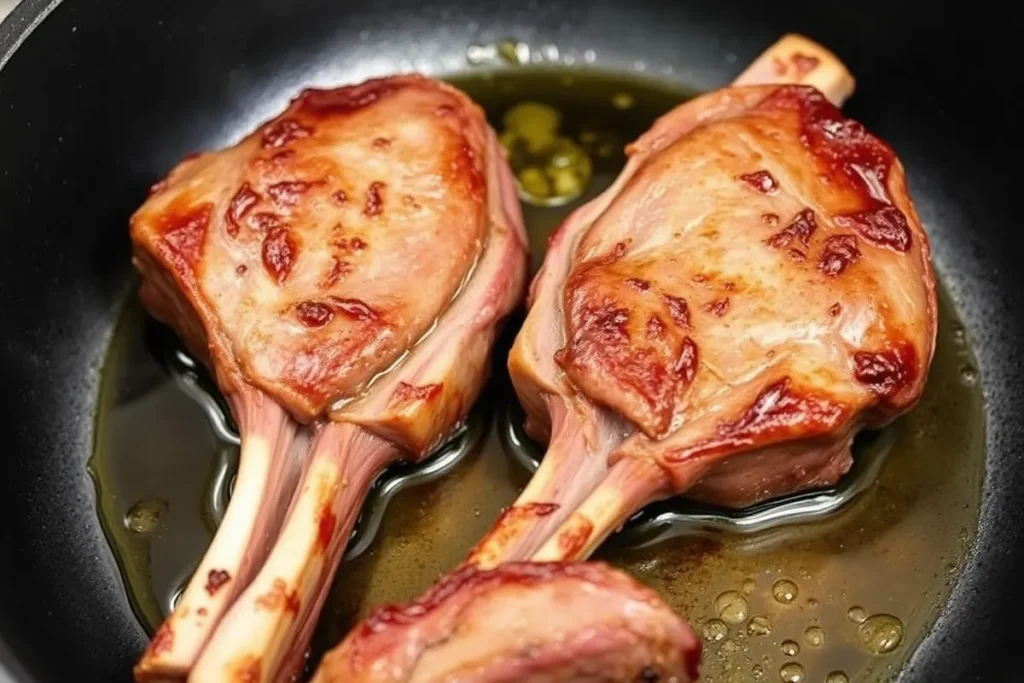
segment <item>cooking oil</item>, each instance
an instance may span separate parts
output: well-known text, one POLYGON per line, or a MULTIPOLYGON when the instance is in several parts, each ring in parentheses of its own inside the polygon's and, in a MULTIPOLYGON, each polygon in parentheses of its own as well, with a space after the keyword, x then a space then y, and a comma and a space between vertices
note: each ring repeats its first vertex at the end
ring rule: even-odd
MULTIPOLYGON (((818 520, 741 535, 716 533, 632 547, 610 540, 594 556, 625 569, 658 592, 693 625, 706 644, 702 680, 871 681, 892 679, 934 622, 969 551, 976 528, 984 461, 983 402, 976 362, 951 300, 940 284, 938 342, 926 390, 918 406, 884 431, 888 451, 873 485, 834 514, 818 520)), ((237 460, 237 444, 222 401, 202 369, 189 369, 172 334, 146 317, 137 300, 128 301, 106 363, 92 470, 97 486, 98 509, 136 612, 147 629, 155 628, 200 559, 223 512, 237 460)), ((494 372, 478 418, 482 440, 442 478, 400 491, 382 511, 379 532, 361 542, 365 550, 344 561, 322 613, 309 660, 311 666, 361 618, 379 604, 410 601, 457 564, 524 487, 530 473, 504 450, 495 414, 515 400, 503 363, 522 313, 513 318, 495 351, 494 372)), ((684 88, 632 74, 607 73, 593 68, 594 55, 584 52, 574 68, 522 66, 533 58, 519 42, 474 51, 481 66, 449 78, 479 102, 500 135, 510 112, 526 102, 558 114, 551 140, 572 143, 523 155, 525 167, 539 168, 556 200, 534 197, 519 179, 535 272, 552 232, 568 214, 608 186, 625 161, 623 147, 668 110, 694 94, 684 88), (516 66, 493 72, 491 59, 516 66), (572 172, 556 181, 562 167, 572 172)), ((880 436, 868 434, 854 442, 855 459, 867 453, 880 436)))

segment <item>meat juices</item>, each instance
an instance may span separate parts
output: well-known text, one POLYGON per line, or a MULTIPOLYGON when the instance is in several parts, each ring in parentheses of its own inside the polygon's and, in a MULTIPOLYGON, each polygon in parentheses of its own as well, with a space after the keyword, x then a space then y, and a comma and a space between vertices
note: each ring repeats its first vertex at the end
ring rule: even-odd
MULTIPOLYGON (((482 572, 526 560, 548 564, 585 559, 640 507, 678 494, 737 508, 787 493, 833 484, 849 468, 852 437, 861 428, 882 426, 909 410, 921 396, 934 350, 937 307, 928 240, 907 191, 903 168, 890 147, 836 109, 852 93, 853 79, 831 53, 798 36, 786 36, 766 52, 730 86, 687 102, 665 115, 627 149, 628 164, 610 188, 570 216, 551 240, 545 261, 530 287, 527 318, 508 359, 514 387, 527 413, 527 431, 549 448, 531 482, 456 572, 482 572)), ((398 648, 358 654, 360 666, 395 671, 390 681, 442 681, 392 659, 398 648)), ((355 657, 362 626, 325 658, 321 681, 351 679, 330 677, 342 656, 355 657)), ((417 624, 395 622, 383 627, 413 652, 421 634, 417 624)), ((493 662, 480 661, 474 681, 504 681, 493 662)), ((459 641, 475 646, 477 635, 454 633, 445 647, 455 658, 459 641)), ((694 680, 691 669, 679 667, 668 674, 681 681, 694 680)), ((546 614, 534 622, 542 637, 546 614)), ((634 675, 600 680, 645 680, 634 675)), ((489 629, 474 623, 476 634, 489 629)))
POLYGON ((511 173, 481 110, 458 90, 421 76, 408 74, 335 89, 302 91, 284 112, 230 148, 191 157, 175 167, 131 218, 134 263, 142 275, 141 300, 153 315, 176 331, 191 352, 210 366, 239 426, 242 440, 239 475, 225 518, 187 589, 135 668, 136 680, 219 680, 244 673, 248 680, 275 680, 295 673, 367 489, 378 472, 398 458, 422 458, 446 440, 474 402, 488 374, 491 348, 501 323, 521 298, 527 273, 526 239, 511 173))

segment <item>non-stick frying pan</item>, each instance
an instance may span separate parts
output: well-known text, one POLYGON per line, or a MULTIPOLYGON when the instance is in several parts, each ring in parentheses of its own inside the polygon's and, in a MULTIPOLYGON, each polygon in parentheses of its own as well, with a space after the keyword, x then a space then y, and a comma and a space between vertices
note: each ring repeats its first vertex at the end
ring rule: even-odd
POLYGON ((1010 50, 1013 22, 980 4, 744 1, 740 2, 623 0, 482 2, 269 0, 141 2, 132 0, 25 0, 0 27, 0 374, 7 443, 0 461, 0 672, 18 680, 125 681, 145 640, 95 515, 94 491, 84 467, 92 448, 101 365, 118 310, 135 283, 129 260, 127 218, 151 184, 188 151, 224 145, 266 118, 303 84, 330 85, 403 69, 442 74, 464 66, 466 45, 513 37, 534 44, 550 43, 580 53, 593 48, 603 68, 630 68, 638 60, 672 66, 673 79, 697 88, 718 88, 782 33, 803 32, 833 49, 858 77, 858 91, 846 110, 895 146, 908 172, 917 206, 933 241, 936 266, 950 289, 978 357, 987 410, 987 463, 984 498, 976 547, 941 617, 902 672, 907 681, 1020 680, 1021 616, 1024 612, 1024 467, 1018 462, 1024 450, 1024 379, 1018 354, 1024 346, 1024 315, 1015 304, 1024 287, 1020 262, 1018 124, 1010 50))

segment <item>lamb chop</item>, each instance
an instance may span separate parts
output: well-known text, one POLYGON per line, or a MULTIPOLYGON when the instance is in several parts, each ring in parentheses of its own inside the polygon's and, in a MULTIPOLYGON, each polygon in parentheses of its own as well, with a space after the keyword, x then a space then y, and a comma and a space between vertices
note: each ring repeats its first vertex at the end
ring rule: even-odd
POLYGON ((456 681, 498 683, 563 683, 569 681, 696 681, 701 644, 686 624, 651 590, 602 563, 511 563, 487 570, 467 567, 446 577, 413 605, 401 607, 384 606, 373 613, 343 645, 326 655, 312 683, 335 681, 368 683, 456 681))
MULTIPOLYGON (((786 36, 760 57, 729 87, 698 97, 667 113, 627 149, 629 161, 611 188, 572 214, 551 240, 546 258, 529 291, 529 312, 508 359, 514 385, 527 414, 527 431, 549 449, 528 486, 456 572, 486 572, 507 562, 554 563, 585 559, 638 509, 654 500, 681 495, 739 508, 786 493, 832 484, 850 467, 852 437, 862 427, 880 427, 910 409, 921 395, 934 349, 936 305, 929 244, 906 188, 903 168, 890 147, 837 109, 853 91, 853 78, 830 52, 799 36, 786 36)), ((350 680, 330 677, 344 652, 351 658, 365 625, 352 633, 325 661, 323 680, 350 680)), ((382 648, 375 662, 363 655, 361 667, 406 671, 396 661, 396 648, 382 648)), ((419 628, 405 622, 392 624, 390 638, 418 648, 419 628)), ((445 677, 395 675, 391 681, 442 681, 445 677)), ((445 649, 457 653, 456 634, 445 649)), ((504 680, 488 673, 472 680, 504 680)), ((604 597, 591 605, 599 614, 604 597)), ((644 680, 609 676, 599 680, 644 680)))
POLYGON ((553 239, 543 267, 531 287, 529 313, 508 360, 513 383, 528 416, 527 429, 538 439, 549 439, 548 452, 529 486, 467 560, 485 567, 511 559, 563 560, 584 558, 643 505, 675 494, 730 507, 743 507, 791 492, 831 485, 850 468, 852 436, 863 427, 881 427, 914 406, 922 393, 934 348, 937 308, 928 240, 907 191, 903 168, 891 148, 836 108, 852 91, 852 78, 831 54, 791 35, 768 50, 731 86, 691 100, 665 115, 629 147, 629 162, 610 189, 570 216, 553 239))
POLYGON ((460 91, 419 75, 401 75, 341 88, 304 90, 283 112, 230 148, 189 158, 175 167, 131 218, 134 262, 142 277, 140 295, 148 310, 178 333, 189 350, 208 364, 231 408, 242 438, 238 476, 225 518, 174 611, 159 628, 134 671, 139 680, 220 680, 236 674, 252 681, 288 677, 297 665, 364 498, 376 474, 398 458, 422 459, 448 438, 476 399, 489 372, 489 354, 499 326, 520 300, 526 278, 526 239, 511 173, 481 110, 460 91))

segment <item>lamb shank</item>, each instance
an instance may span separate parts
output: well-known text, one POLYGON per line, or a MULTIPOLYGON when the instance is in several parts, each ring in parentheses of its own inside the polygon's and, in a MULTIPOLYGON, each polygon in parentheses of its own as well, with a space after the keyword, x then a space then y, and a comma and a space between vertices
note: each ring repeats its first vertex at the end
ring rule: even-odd
POLYGON ((142 277, 140 297, 150 312, 177 332, 189 350, 211 368, 241 430, 239 473, 225 518, 176 607, 156 633, 135 669, 136 680, 274 680, 294 674, 366 493, 378 473, 397 458, 423 458, 449 437, 476 399, 489 371, 490 351, 498 329, 523 294, 527 267, 526 240, 513 180, 495 136, 479 108, 457 89, 418 75, 401 75, 330 90, 306 89, 280 114, 230 148, 185 159, 159 184, 130 220, 135 263, 142 277))
MULTIPOLYGON (((936 328, 935 284, 928 241, 907 190, 903 169, 892 148, 836 108, 853 92, 854 79, 830 52, 804 38, 790 34, 771 47, 729 87, 695 98, 665 115, 627 149, 629 162, 611 187, 568 218, 550 242, 544 263, 531 285, 526 320, 507 361, 515 388, 528 416, 527 431, 549 448, 532 481, 455 573, 473 575, 527 560, 548 565, 583 559, 643 505, 676 494, 737 508, 787 493, 834 483, 851 465, 850 443, 859 428, 882 426, 911 408, 921 396, 933 353, 936 328)), ((323 663, 321 681, 450 681, 397 663, 396 652, 421 652, 422 628, 414 622, 394 621, 386 638, 409 648, 358 649, 368 626, 358 627, 323 663), (347 677, 331 677, 343 655, 350 658, 347 677)), ((480 638, 503 639, 504 626, 466 618, 466 631, 453 628, 443 650, 455 654, 460 640, 478 651, 480 638)), ((478 662, 472 681, 501 681, 497 664, 478 662)), ((693 666, 676 666, 667 680, 693 681, 693 666)), ((571 677, 566 680, 646 680, 616 675, 571 677)), ((600 625, 608 596, 596 597, 591 606, 600 625)), ((551 612, 536 619, 538 630, 559 612, 552 598, 551 612)), ((594 655, 581 647, 575 654, 582 660, 594 655)))

